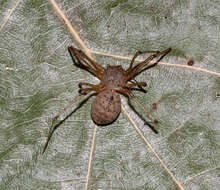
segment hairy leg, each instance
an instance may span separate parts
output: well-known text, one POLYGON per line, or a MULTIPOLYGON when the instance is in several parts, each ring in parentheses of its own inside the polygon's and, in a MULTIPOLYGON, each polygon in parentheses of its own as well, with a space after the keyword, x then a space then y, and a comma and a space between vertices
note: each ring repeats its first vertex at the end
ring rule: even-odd
POLYGON ((138 64, 134 67, 132 68, 128 74, 128 76, 127 80, 130 80, 138 74, 143 70, 147 68, 146 66, 155 58, 159 56, 161 57, 152 65, 150 66, 152 67, 157 65, 159 61, 171 51, 171 48, 169 48, 161 52, 156 53, 150 56, 146 59, 138 64))
POLYGON ((98 93, 102 91, 102 87, 99 83, 99 85, 89 84, 91 83, 80 82, 79 84, 79 88, 80 88, 79 92, 81 95, 85 95, 92 91, 94 91, 98 93), (91 88, 84 88, 81 86, 88 86, 91 88))
POLYGON ((76 57, 79 62, 81 63, 83 62, 91 73, 93 73, 96 77, 100 79, 102 75, 103 74, 105 69, 99 64, 97 63, 89 57, 82 51, 78 49, 73 47, 74 46, 70 46, 69 48, 68 46, 69 53, 70 51, 71 56, 76 57))
POLYGON ((80 97, 79 95, 77 96, 64 108, 52 119, 52 121, 49 132, 47 138, 47 140, 45 144, 43 149, 42 154, 44 153, 47 147, 51 137, 52 137, 52 135, 55 130, 54 126, 54 122, 66 111, 69 107, 76 103, 79 97, 80 97))
POLYGON ((148 53, 159 53, 159 51, 137 51, 132 59, 129 67, 126 71, 127 72, 131 72, 129 71, 133 68, 133 64, 136 58, 140 55, 148 53))
POLYGON ((143 87, 147 86, 147 83, 145 82, 136 82, 131 84, 127 84, 123 87, 127 88, 131 88, 136 86, 140 87, 144 86, 143 87))

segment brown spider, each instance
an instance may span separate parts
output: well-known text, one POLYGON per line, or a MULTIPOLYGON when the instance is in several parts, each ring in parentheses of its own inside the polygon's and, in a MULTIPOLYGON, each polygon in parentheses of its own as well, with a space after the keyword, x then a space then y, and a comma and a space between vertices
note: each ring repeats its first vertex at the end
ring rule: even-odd
POLYGON ((142 71, 148 68, 145 67, 150 63, 151 59, 152 60, 156 57, 161 56, 159 60, 150 67, 155 66, 163 57, 171 51, 171 47, 161 52, 157 51, 143 51, 145 52, 138 51, 134 56, 132 60, 128 69, 124 70, 121 65, 119 66, 113 66, 107 65, 107 69, 103 67, 90 58, 82 51, 70 46, 68 49, 72 56, 76 58, 78 62, 85 65, 86 69, 99 79, 100 83, 96 85, 88 83, 82 82, 79 83, 80 93, 81 95, 85 95, 90 92, 94 90, 98 94, 92 104, 91 109, 91 116, 94 122, 99 125, 105 125, 113 122, 118 116, 121 110, 121 102, 120 97, 118 93, 124 94, 134 98, 134 95, 130 89, 136 86, 141 87, 147 86, 146 82, 137 82, 129 83, 132 79, 142 71), (133 67, 134 60, 135 62, 136 57, 144 53, 155 53, 149 57, 145 60, 133 67), (88 86, 88 88, 83 88, 83 86, 88 86))
MULTIPOLYGON (((103 67, 90 58, 82 51, 72 46, 71 45, 68 49, 74 61, 79 67, 83 68, 88 71, 100 80, 100 83, 96 85, 85 82, 80 82, 79 85, 80 90, 79 91, 80 95, 85 95, 92 91, 94 91, 98 94, 92 104, 91 109, 91 115, 92 119, 96 124, 101 125, 106 125, 111 123, 116 120, 121 110, 121 102, 120 98, 119 93, 123 94, 129 97, 134 98, 134 94, 132 92, 132 88, 136 86, 140 88, 147 86, 146 82, 137 82, 134 78, 141 72, 146 69, 156 66, 159 61, 172 50, 169 48, 163 51, 138 51, 134 56, 131 61, 130 66, 125 70, 120 66, 113 66, 107 65, 107 69, 103 67), (154 53, 143 61, 138 64, 134 66, 135 59, 140 55, 146 53, 154 53), (148 65, 152 60, 160 55, 160 57, 154 64, 148 65), (83 88, 83 86, 87 86, 87 88, 83 88)), ((50 138, 54 130, 51 128, 43 152, 44 152, 48 144, 50 138)), ((53 127, 53 122, 62 114, 58 114, 52 121, 52 125, 53 127)))

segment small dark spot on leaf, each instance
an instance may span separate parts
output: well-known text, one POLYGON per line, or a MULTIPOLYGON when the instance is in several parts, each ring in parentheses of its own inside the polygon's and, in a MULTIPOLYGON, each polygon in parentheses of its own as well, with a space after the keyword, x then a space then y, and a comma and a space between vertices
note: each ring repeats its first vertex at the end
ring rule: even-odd
POLYGON ((156 124, 160 123, 158 121, 158 120, 155 119, 154 122, 156 124))
POLYGON ((192 60, 188 60, 187 65, 190 66, 194 65, 194 61, 192 60))

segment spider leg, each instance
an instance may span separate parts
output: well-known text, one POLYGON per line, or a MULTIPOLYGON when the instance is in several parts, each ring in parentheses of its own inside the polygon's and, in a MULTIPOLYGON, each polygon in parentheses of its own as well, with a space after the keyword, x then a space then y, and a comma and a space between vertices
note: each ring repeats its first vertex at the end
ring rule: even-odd
POLYGON ((103 89, 102 90, 102 85, 101 84, 97 85, 92 84, 83 82, 80 82, 79 84, 79 88, 80 88, 79 92, 81 95, 85 95, 92 91, 98 92, 98 93, 102 91, 103 89), (83 85, 90 86, 90 88, 84 88, 82 87, 83 85))
POLYGON ((52 120, 51 126, 48 134, 46 143, 45 143, 42 153, 42 155, 45 151, 52 136, 57 127, 55 126, 54 128, 54 122, 66 111, 69 107, 75 103, 80 96, 79 95, 75 97, 68 105, 55 116, 52 120))
POLYGON ((86 85, 84 86, 96 87, 97 85, 92 84, 85 82, 81 82, 78 84, 79 88, 83 88, 81 87, 83 86, 86 85))
POLYGON ((130 89, 122 88, 116 91, 119 92, 125 95, 128 95, 145 113, 148 117, 149 118, 155 123, 157 123, 159 122, 155 119, 153 117, 145 108, 142 104, 138 102, 135 96, 130 89))
MULTIPOLYGON (((131 80, 129 81, 132 83, 138 83, 138 81, 134 78, 131 80)), ((137 85, 141 91, 142 90, 144 92, 146 92, 146 90, 141 86, 137 85)), ((147 87, 147 83, 145 81, 146 85, 147 87)))
MULTIPOLYGON (((48 134, 46 143, 45 144, 43 149, 42 154, 44 153, 53 134, 57 127, 58 126, 54 125, 56 120, 71 106, 75 103, 76 103, 77 100, 80 96, 79 95, 77 96, 64 108, 55 116, 52 120, 51 126, 48 134)), ((101 91, 101 87, 103 86, 99 85, 95 85, 88 83, 81 82, 80 84, 79 82, 80 94, 81 95, 85 95, 92 91, 100 92, 101 91), (82 86, 84 85, 91 86, 91 88, 84 88, 83 90, 82 86)))
POLYGON ((100 79, 105 70, 101 65, 97 63, 92 59, 89 57, 82 51, 78 49, 73 47, 74 46, 70 46, 69 48, 68 46, 68 49, 72 57, 76 57, 80 64, 81 63, 83 62, 86 66, 88 70, 98 78, 100 79))
POLYGON ((123 87, 127 88, 131 88, 136 86, 140 87, 144 86, 143 87, 147 86, 147 83, 145 82, 134 82, 136 83, 128 84, 128 83, 123 87))
POLYGON ((134 97, 134 95, 131 91, 131 90, 126 88, 122 88, 118 90, 116 90, 116 91, 127 96, 134 97))
POLYGON ((171 50, 171 48, 169 48, 161 52, 158 52, 150 56, 146 59, 138 64, 129 71, 127 80, 130 80, 139 73, 143 70, 147 68, 146 66, 155 58, 159 56, 161 56, 155 63, 150 66, 151 67, 156 66, 161 59, 168 54, 171 50))
POLYGON ((139 55, 147 53, 159 53, 159 51, 137 51, 132 59, 129 67, 126 71, 126 72, 130 72, 133 66, 133 64, 135 60, 139 55))

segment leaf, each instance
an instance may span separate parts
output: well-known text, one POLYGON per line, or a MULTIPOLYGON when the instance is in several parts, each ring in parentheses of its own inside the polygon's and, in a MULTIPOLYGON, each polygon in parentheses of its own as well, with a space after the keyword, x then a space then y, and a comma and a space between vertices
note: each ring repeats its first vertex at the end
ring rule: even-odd
MULTIPOLYGON (((219 163, 220 159, 219 148, 220 83, 219 50, 220 44, 219 37, 220 27, 219 12, 220 6, 217 1, 128 1, 124 0, 90 1, 24 1, 1 1, 0 34, 0 114, 1 118, 0 139, 0 189, 157 189, 216 189, 220 186, 219 179, 219 163), (94 97, 90 98, 64 121, 55 132, 44 155, 41 153, 53 117, 78 95, 78 82, 83 81, 88 81, 97 85, 97 80, 87 72, 76 67, 73 63, 67 49, 68 45, 73 45, 91 54, 96 61, 103 65, 121 65, 125 68, 129 66, 129 61, 137 50, 163 50, 169 47, 173 49, 171 53, 165 57, 159 65, 142 73, 135 78, 139 81, 146 81, 148 85, 146 94, 139 91, 134 92, 137 99, 160 122, 155 126, 159 134, 154 133, 144 122, 142 118, 147 118, 146 113, 131 100, 133 109, 128 105, 126 97, 122 97, 122 113, 114 123, 105 127, 96 127, 90 118, 90 106, 94 97), (187 66, 187 62, 193 60, 194 66, 187 66), (157 106, 156 110, 151 109, 154 102, 157 106)), ((82 97, 63 114, 58 122, 62 120, 75 109, 86 97, 82 97)), ((142 60, 150 55, 143 55, 142 60)))

